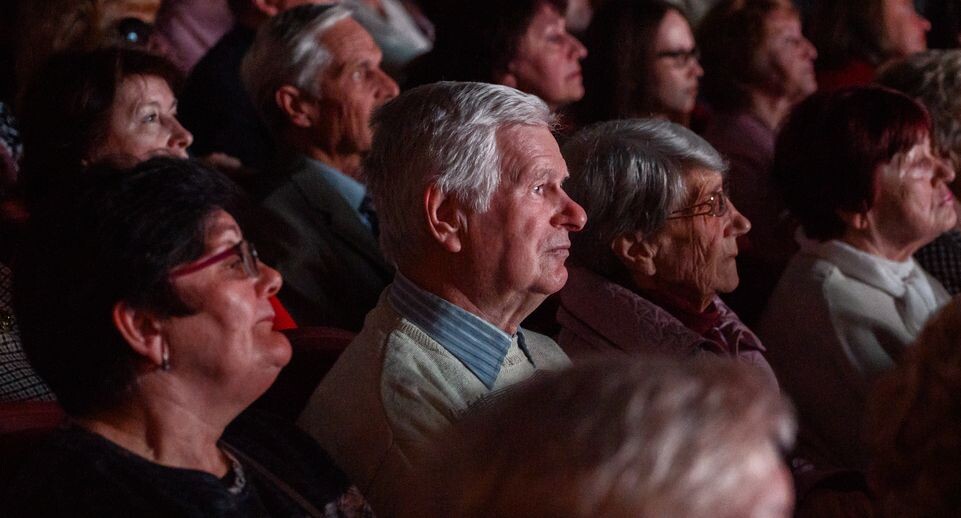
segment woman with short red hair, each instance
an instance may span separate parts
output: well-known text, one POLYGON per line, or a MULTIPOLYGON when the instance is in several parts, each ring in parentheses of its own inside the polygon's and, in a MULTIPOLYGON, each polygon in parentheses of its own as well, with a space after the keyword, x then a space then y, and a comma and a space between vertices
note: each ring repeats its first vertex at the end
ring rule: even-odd
POLYGON ((955 177, 952 169, 932 151, 930 119, 924 107, 901 93, 878 87, 862 87, 817 94, 801 103, 783 128, 776 145, 774 177, 790 212, 797 218, 803 230, 801 249, 789 262, 757 327, 781 385, 796 401, 800 417, 802 454, 837 467, 862 468, 867 463, 860 439, 862 411, 871 382, 894 366, 930 316, 950 298, 940 283, 920 268, 911 255, 955 224, 954 197, 946 185, 955 177))

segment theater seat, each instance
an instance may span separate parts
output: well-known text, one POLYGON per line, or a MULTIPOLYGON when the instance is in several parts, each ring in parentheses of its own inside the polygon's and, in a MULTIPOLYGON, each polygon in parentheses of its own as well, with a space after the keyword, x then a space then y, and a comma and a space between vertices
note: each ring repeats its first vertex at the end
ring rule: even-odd
POLYGON ((29 402, 0 402, 0 487, 4 487, 16 473, 19 467, 42 441, 46 435, 61 423, 65 415, 61 407, 55 402, 29 402))
POLYGON ((275 414, 292 422, 296 420, 316 387, 354 337, 353 333, 343 330, 325 327, 304 327, 284 331, 292 344, 293 354, 290 362, 280 373, 276 381, 266 393, 254 403, 252 407, 275 414))

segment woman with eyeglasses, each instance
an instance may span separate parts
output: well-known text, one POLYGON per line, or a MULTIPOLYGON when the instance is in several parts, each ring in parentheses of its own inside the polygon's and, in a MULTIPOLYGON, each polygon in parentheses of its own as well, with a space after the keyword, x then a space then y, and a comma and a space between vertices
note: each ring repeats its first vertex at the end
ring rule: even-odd
POLYGON ((279 272, 261 263, 237 223, 237 190, 228 179, 191 161, 158 157, 126 171, 97 167, 62 184, 34 213, 15 280, 15 300, 28 358, 57 395, 69 419, 23 468, 4 500, 8 516, 336 516, 348 482, 315 443, 288 423, 245 411, 273 382, 292 355, 289 341, 272 327, 274 312, 269 299, 281 287, 279 272))
POLYGON ((724 189, 725 163, 707 142, 683 126, 658 119, 636 119, 601 123, 577 132, 562 148, 571 176, 564 188, 589 216, 583 231, 573 234, 568 282, 561 292, 557 319, 562 328, 557 341, 575 362, 590 355, 657 353, 689 358, 704 352, 737 359, 756 365, 775 391, 778 383, 761 353, 765 350, 760 341, 717 296, 735 289, 739 281, 735 260, 738 250, 736 239, 750 230, 750 224, 729 201, 724 189))
POLYGON ((801 444, 810 460, 834 467, 862 469, 869 461, 860 434, 865 400, 875 380, 896 365, 930 316, 950 298, 943 286, 920 267, 912 257, 917 250, 956 224, 955 200, 947 184, 955 177, 952 168, 932 150, 930 116, 920 104, 900 93, 880 87, 860 87, 816 94, 801 103, 788 119, 777 140, 773 176, 788 208, 801 225, 800 250, 789 262, 756 328, 769 350, 768 357, 784 387, 798 406, 801 428, 801 444))
POLYGON ((660 0, 639 2, 635 0, 609 0, 596 11, 585 36, 585 44, 589 52, 584 64, 584 100, 572 107, 577 122, 582 125, 600 121, 638 117, 658 117, 688 126, 696 106, 700 77, 704 74, 698 60, 699 54, 691 28, 683 13, 673 4, 660 0))

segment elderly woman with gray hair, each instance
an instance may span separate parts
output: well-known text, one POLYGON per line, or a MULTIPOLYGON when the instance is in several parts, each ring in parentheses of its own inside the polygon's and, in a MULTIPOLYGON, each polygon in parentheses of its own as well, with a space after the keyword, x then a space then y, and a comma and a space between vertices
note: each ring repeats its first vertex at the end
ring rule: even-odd
POLYGON ((763 356, 763 344, 718 297, 719 292, 731 292, 739 283, 735 260, 738 251, 737 238, 750 230, 750 222, 737 211, 724 192, 725 162, 706 141, 680 125, 654 119, 613 121, 592 126, 573 136, 563 149, 571 174, 567 187, 570 197, 582 205, 589 217, 585 229, 572 237, 572 263, 567 284, 561 293, 557 319, 562 328, 557 341, 574 360, 596 353, 638 354, 653 352, 686 358, 704 352, 737 358, 760 367, 775 388, 778 382, 763 356))

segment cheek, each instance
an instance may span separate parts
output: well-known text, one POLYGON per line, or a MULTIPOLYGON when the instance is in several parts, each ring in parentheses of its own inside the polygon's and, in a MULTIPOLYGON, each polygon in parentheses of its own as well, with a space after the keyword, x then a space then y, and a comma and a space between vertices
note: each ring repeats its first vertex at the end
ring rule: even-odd
POLYGON ((726 274, 723 258, 722 233, 719 225, 723 218, 710 218, 705 221, 697 221, 692 227, 692 278, 695 285, 701 293, 712 293, 718 288, 718 284, 726 274))

